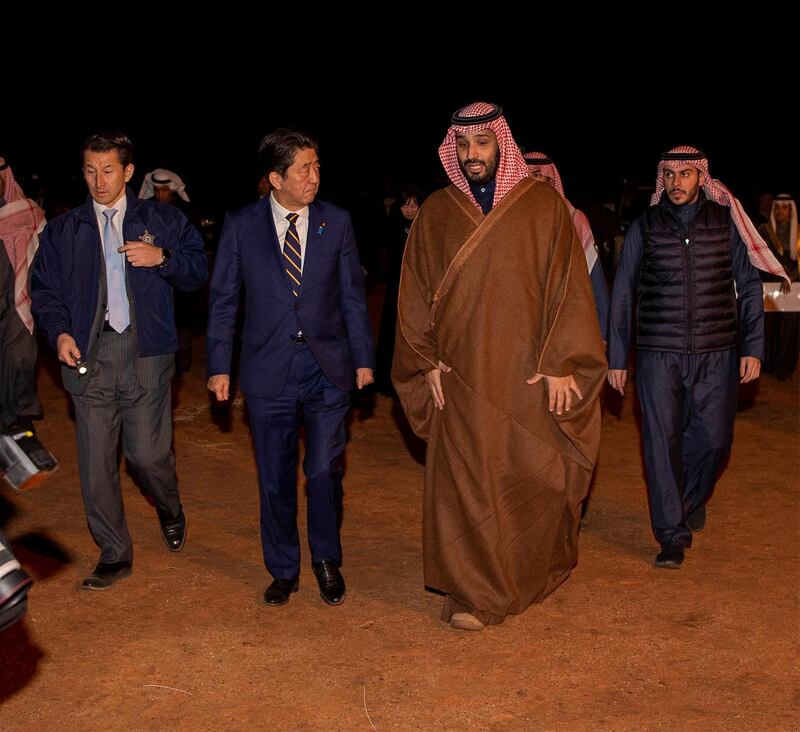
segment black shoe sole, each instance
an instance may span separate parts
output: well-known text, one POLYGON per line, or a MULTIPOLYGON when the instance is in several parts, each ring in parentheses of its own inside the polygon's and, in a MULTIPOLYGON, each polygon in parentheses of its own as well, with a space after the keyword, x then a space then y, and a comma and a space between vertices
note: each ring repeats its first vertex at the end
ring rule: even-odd
POLYGON ((130 577, 132 573, 132 569, 129 569, 117 575, 112 582, 107 585, 99 586, 95 586, 87 585, 82 582, 80 588, 87 591, 103 591, 109 589, 117 582, 130 577))
POLYGON ((342 605, 346 598, 346 594, 343 594, 341 598, 337 601, 332 601, 324 596, 321 592, 319 597, 327 604, 331 606, 337 606, 342 605))

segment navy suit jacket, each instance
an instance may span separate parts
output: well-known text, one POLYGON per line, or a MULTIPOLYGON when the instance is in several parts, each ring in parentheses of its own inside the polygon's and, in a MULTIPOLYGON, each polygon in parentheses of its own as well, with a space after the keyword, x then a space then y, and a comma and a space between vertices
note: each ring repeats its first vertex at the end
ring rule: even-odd
POLYGON ((296 298, 292 292, 274 225, 269 196, 228 215, 223 228, 210 288, 209 317, 207 340, 207 367, 209 376, 230 373, 233 342, 240 287, 245 286, 245 320, 242 335, 240 388, 246 395, 273 399, 283 391, 297 346, 293 339, 300 330, 326 377, 341 390, 348 391, 354 387, 355 368, 374 368, 374 351, 364 289, 364 282, 349 213, 323 201, 314 201, 309 207, 309 226, 303 267, 302 286, 296 298))

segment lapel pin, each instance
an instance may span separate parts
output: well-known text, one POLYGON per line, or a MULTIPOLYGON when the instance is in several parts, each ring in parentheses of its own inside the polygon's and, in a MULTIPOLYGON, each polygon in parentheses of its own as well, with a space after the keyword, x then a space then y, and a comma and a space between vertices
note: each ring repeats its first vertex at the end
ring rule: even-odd
POLYGON ((319 227, 317 231, 317 235, 320 236, 323 234, 324 228, 326 226, 326 222, 322 222, 319 227))

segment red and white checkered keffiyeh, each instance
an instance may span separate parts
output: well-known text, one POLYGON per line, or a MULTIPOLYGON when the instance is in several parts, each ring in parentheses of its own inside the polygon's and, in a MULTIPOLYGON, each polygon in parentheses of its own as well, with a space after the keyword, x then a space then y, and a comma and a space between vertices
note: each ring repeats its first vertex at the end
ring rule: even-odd
POLYGON ((699 149, 689 146, 677 146, 666 152, 659 163, 655 191, 651 198, 651 205, 656 205, 660 200, 664 189, 664 169, 669 168, 676 171, 688 165, 693 166, 705 176, 705 182, 702 187, 708 198, 721 205, 729 207, 736 227, 747 248, 750 261, 758 269, 789 280, 783 268, 774 256, 739 202, 725 185, 710 176, 707 158, 699 149))
POLYGON ((14 293, 16 311, 28 329, 32 334, 34 325, 30 309, 31 302, 28 290, 28 271, 39 244, 38 235, 45 226, 44 212, 36 203, 27 198, 15 180, 11 169, 0 156, 0 174, 5 184, 5 205, 0 207, 0 235, 15 275, 14 293))
POLYGON ((566 197, 560 175, 552 159, 543 153, 532 151, 523 155, 530 176, 536 171, 548 178, 549 184, 558 191, 564 200, 570 212, 572 221, 585 255, 588 269, 591 272, 598 258, 597 250, 588 219, 583 212, 575 208, 566 197))
POLYGON ((523 156, 527 166, 529 175, 533 174, 534 170, 538 169, 543 176, 550 178, 550 183, 560 194, 565 201, 567 201, 560 175, 552 159, 547 155, 543 153, 535 151, 527 152, 523 156))
MULTIPOLYGON (((439 149, 439 157, 451 182, 465 194, 480 211, 480 206, 470 190, 469 184, 460 167, 457 154, 456 141, 457 134, 470 134, 489 129, 496 135, 499 149, 499 163, 495 178, 496 182, 493 204, 495 207, 511 189, 527 177, 527 167, 520 151, 512 136, 506 120, 502 114, 489 122, 481 122, 472 125, 456 124, 451 125, 439 149)), ((479 117, 491 114, 500 108, 484 102, 477 102, 459 110, 456 114, 460 118, 479 117)))

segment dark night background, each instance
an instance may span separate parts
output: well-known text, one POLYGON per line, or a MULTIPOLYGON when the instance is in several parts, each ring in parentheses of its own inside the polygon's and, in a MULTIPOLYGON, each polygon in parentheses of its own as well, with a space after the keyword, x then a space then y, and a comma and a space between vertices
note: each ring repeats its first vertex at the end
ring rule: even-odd
POLYGON ((133 73, 122 64, 113 75, 125 79, 124 91, 104 100, 97 87, 103 77, 102 69, 61 69, 71 83, 56 84, 57 75, 47 76, 35 91, 35 103, 21 105, 19 115, 4 113, 0 130, 0 154, 7 158, 29 195, 35 194, 36 180, 45 185, 49 194, 79 204, 86 194, 80 171, 79 143, 89 133, 103 129, 121 129, 133 139, 136 171, 131 185, 137 194, 144 173, 158 166, 174 170, 185 180, 196 214, 219 218, 229 209, 254 199, 257 179, 256 150, 261 137, 276 126, 299 126, 318 136, 323 170, 320 196, 355 210, 369 201, 381 202, 383 185, 417 182, 430 189, 443 179, 436 151, 455 108, 480 99, 503 105, 514 137, 521 146, 550 153, 559 167, 568 198, 584 209, 619 202, 624 179, 652 186, 659 153, 677 144, 692 144, 707 152, 713 177, 721 179, 750 210, 759 191, 798 193, 798 146, 793 136, 781 133, 769 106, 759 103, 758 80, 768 78, 771 62, 765 58, 734 63, 709 73, 681 54, 675 64, 629 48, 610 56, 595 48, 582 48, 582 60, 573 59, 568 70, 549 53, 501 71, 497 60, 486 73, 461 59, 439 64, 364 48, 356 61, 313 61, 308 70, 281 65, 281 59, 217 52, 180 58, 173 68, 164 60, 153 66, 154 73, 133 73))

